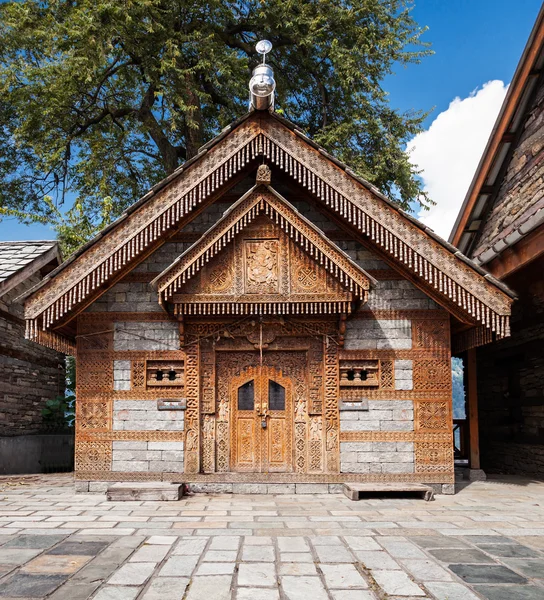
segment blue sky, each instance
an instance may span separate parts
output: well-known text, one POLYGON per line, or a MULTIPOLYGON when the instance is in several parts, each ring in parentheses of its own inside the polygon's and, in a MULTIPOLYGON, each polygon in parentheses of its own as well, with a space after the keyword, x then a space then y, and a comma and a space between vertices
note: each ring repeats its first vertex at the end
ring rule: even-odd
POLYGON ((389 91, 391 104, 402 110, 413 108, 429 109, 436 108, 426 121, 428 125, 457 96, 464 98, 487 81, 500 80, 509 84, 541 6, 540 0, 415 0, 414 17, 419 24, 429 28, 422 39, 431 42, 435 54, 416 65, 398 70, 395 76, 387 79, 384 88, 389 91))
MULTIPOLYGON (((384 86, 389 93, 392 106, 401 110, 435 108, 424 123, 429 129, 428 135, 415 140, 414 161, 426 171, 423 179, 438 207, 427 214, 419 215, 446 238, 475 168, 505 92, 499 82, 509 84, 541 5, 540 0, 427 0, 416 0, 413 15, 417 22, 430 28, 422 38, 431 43, 435 54, 423 60, 421 64, 399 69, 395 76, 388 77, 384 86), (468 155, 458 147, 470 140, 472 153, 468 155), (485 90, 480 89, 489 81, 497 82, 485 90), (475 120, 483 125, 477 130, 471 123, 475 120), (464 160, 455 161, 461 153, 464 160), (457 97, 461 102, 451 104, 457 97)), ((50 239, 55 236, 47 226, 37 225, 25 226, 11 219, 0 222, 0 240, 50 239)))

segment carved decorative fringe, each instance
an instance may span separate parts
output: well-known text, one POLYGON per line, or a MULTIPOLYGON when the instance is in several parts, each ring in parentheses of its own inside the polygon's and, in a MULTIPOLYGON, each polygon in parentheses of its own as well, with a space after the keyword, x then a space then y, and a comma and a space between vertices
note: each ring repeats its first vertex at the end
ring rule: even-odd
POLYGON ((339 214, 394 258, 402 263, 454 303, 496 334, 497 338, 509 337, 509 317, 498 314, 404 242, 385 227, 363 211, 361 207, 349 200, 341 193, 271 140, 265 136, 263 143, 265 155, 271 162, 298 181, 305 188, 320 199, 335 212, 339 214))
POLYGON ((214 171, 202 179, 184 194, 174 203, 170 205, 152 221, 136 231, 132 237, 124 241, 110 256, 84 275, 60 297, 51 303, 45 310, 42 317, 42 330, 47 330, 115 274, 123 269, 163 235, 167 231, 177 226, 181 219, 187 215, 261 153, 262 143, 262 134, 251 140, 236 153, 226 160, 214 171))
MULTIPOLYGON (((86 300, 96 289, 139 257, 152 244, 166 232, 177 226, 182 218, 192 211, 251 161, 262 155, 266 156, 272 163, 290 175, 309 191, 389 254, 474 318, 478 322, 495 333, 498 339, 509 335, 509 316, 500 315, 420 254, 365 212, 362 207, 349 200, 331 184, 321 179, 319 175, 304 165, 273 141, 261 133, 256 136, 222 163, 213 172, 202 178, 173 203, 165 206, 164 210, 151 221, 137 229, 131 237, 124 240, 108 257, 83 274, 65 293, 53 300, 40 315, 40 328, 44 332, 61 319, 72 309, 86 300)), ((35 314, 30 328, 37 329, 38 321, 35 314)), ((68 341, 62 341, 61 345, 67 344, 72 347, 68 341)))
POLYGON ((343 257, 340 251, 336 253, 328 252, 322 247, 318 247, 310 237, 316 231, 310 230, 305 234, 301 229, 300 224, 293 224, 289 218, 287 210, 277 198, 271 194, 266 196, 259 194, 253 194, 227 216, 223 226, 223 233, 217 237, 204 248, 199 243, 184 256, 177 270, 173 273, 168 273, 165 277, 171 280, 165 285, 161 280, 158 287, 165 301, 171 301, 175 293, 195 275, 206 264, 215 256, 261 213, 265 214, 273 220, 302 248, 319 264, 340 281, 343 286, 361 300, 366 301, 369 284, 367 279, 363 280, 356 268, 351 265, 349 259, 343 257))
POLYGON ((32 320, 27 320, 26 323, 25 338, 35 342, 41 345, 52 349, 67 355, 76 356, 76 345, 67 339, 53 332, 47 331, 43 331, 38 325, 37 319, 32 320))
POLYGON ((482 346, 491 342, 496 338, 490 329, 481 326, 479 327, 475 327, 457 334, 452 339, 452 354, 455 355, 472 348, 482 346))
POLYGON ((338 314, 344 313, 349 314, 351 311, 351 302, 303 302, 273 303, 262 303, 229 302, 225 303, 201 303, 179 304, 175 304, 175 315, 205 316, 236 315, 293 315, 338 314))

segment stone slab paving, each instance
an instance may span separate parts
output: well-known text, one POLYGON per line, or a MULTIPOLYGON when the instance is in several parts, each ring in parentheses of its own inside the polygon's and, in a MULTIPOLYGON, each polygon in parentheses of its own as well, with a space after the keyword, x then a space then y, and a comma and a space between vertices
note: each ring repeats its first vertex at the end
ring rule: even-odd
POLYGON ((199 494, 172 502, 133 501, 108 503, 103 493, 77 495, 71 475, 0 477, 0 599, 105 600, 544 600, 544 483, 518 478, 505 478, 469 484, 453 496, 438 496, 434 502, 412 499, 371 499, 352 502, 340 494, 305 495, 295 494, 259 495, 199 494))

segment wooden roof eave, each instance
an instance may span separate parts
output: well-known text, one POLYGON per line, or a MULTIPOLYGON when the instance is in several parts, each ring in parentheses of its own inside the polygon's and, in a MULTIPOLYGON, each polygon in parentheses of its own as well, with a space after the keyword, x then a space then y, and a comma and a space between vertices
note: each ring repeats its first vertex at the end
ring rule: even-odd
MULTIPOLYGON (((108 269, 114 270, 123 262, 119 260, 119 249, 112 240, 127 238, 127 222, 139 217, 147 231, 160 232, 164 218, 171 219, 171 210, 182 201, 176 194, 187 190, 195 181, 206 190, 214 184, 203 183, 207 175, 218 179, 216 168, 228 160, 243 161, 236 153, 263 158, 293 178, 343 219, 356 227, 396 260, 477 320, 502 336, 508 334, 508 317, 514 293, 489 276, 485 276, 465 257, 457 255, 454 248, 385 198, 372 185, 358 177, 339 161, 332 159, 325 151, 294 127, 275 115, 261 112, 225 134, 222 140, 211 146, 178 178, 171 180, 157 197, 148 199, 125 221, 118 224, 72 263, 67 274, 61 270, 27 301, 27 318, 40 320, 47 330, 56 325, 60 305, 61 318, 77 304, 88 288, 89 262, 95 274, 100 267, 105 281, 110 277, 108 269), (105 247, 107 256, 97 268, 95 259, 97 245, 105 247), (76 282, 69 290, 66 281, 73 275, 76 282), (80 283, 87 277, 87 288, 80 283)), ((135 233, 140 236, 141 228, 135 233)))

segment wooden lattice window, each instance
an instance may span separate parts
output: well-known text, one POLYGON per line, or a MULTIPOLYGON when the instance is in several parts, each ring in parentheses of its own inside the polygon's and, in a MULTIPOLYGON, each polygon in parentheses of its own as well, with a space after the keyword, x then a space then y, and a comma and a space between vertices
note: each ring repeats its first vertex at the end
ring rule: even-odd
POLYGON ((185 380, 184 365, 183 361, 148 360, 146 364, 146 387, 180 387, 184 386, 185 380))
POLYGON ((379 360, 340 360, 340 387, 349 388, 353 387, 378 388, 380 380, 379 373, 379 360))
POLYGON ((339 385, 341 390, 357 392, 357 390, 372 389, 376 390, 381 389, 393 389, 394 385, 394 375, 393 362, 388 360, 351 359, 353 360, 341 360, 339 365, 340 375, 339 385))

